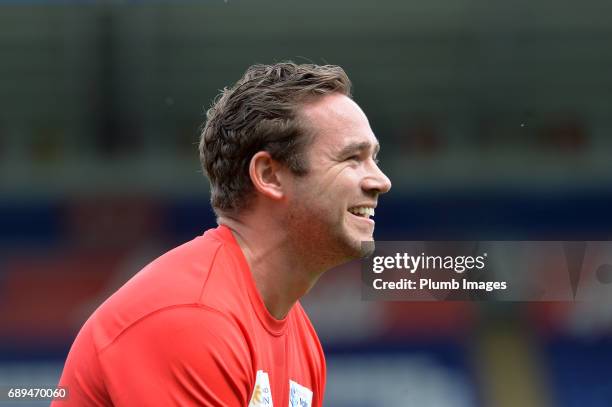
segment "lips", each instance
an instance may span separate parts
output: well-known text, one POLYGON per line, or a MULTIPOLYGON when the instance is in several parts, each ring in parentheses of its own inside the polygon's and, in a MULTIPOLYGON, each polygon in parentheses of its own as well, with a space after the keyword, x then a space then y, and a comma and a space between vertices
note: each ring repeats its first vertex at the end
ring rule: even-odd
POLYGON ((355 206, 357 207, 352 207, 347 210, 353 215, 367 219, 374 216, 375 212, 373 207, 369 206, 355 206))
POLYGON ((374 216, 374 208, 367 206, 354 206, 356 207, 349 208, 348 211, 354 215, 361 216, 368 218, 374 216))
POLYGON ((374 208, 370 206, 354 206, 348 209, 349 213, 357 218, 361 218, 361 219, 366 221, 369 223, 374 224, 374 220, 369 218, 374 217, 374 208))

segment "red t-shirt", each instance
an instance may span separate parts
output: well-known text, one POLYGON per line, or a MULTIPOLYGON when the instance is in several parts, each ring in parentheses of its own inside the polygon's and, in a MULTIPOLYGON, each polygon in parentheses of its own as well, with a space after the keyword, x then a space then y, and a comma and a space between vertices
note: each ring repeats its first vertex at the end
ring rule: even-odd
POLYGON ((137 274, 95 311, 80 331, 69 353, 59 385, 67 388, 69 395, 67 401, 55 401, 51 406, 194 406, 322 406, 326 370, 323 352, 315 331, 299 302, 294 305, 284 320, 277 320, 267 311, 254 282, 245 258, 229 227, 220 226, 158 258, 137 274))

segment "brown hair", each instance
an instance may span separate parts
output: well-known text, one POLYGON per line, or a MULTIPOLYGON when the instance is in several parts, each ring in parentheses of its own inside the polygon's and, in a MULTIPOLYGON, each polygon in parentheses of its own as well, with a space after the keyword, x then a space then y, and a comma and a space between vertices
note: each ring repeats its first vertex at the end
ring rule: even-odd
POLYGON ((211 185, 211 204, 216 212, 236 212, 248 206, 253 194, 253 186, 249 174, 250 159, 259 151, 267 151, 276 160, 285 164, 297 175, 305 175, 309 170, 303 153, 309 139, 306 127, 299 118, 298 111, 299 105, 315 97, 335 92, 351 97, 351 83, 343 69, 333 65, 296 64, 292 62, 283 62, 271 65, 254 65, 249 67, 241 79, 231 88, 224 88, 207 112, 207 120, 202 131, 199 145, 200 159, 211 185))

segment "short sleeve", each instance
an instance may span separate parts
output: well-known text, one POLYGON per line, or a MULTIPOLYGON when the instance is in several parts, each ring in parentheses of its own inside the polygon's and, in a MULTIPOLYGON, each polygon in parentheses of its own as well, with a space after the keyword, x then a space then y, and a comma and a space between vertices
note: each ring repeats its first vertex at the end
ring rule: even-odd
POLYGON ((255 380, 248 340, 237 323, 218 311, 200 306, 179 306, 158 311, 142 319, 122 333, 110 344, 99 350, 99 358, 107 389, 114 406, 118 407, 137 406, 208 406, 241 407, 246 406, 255 380))

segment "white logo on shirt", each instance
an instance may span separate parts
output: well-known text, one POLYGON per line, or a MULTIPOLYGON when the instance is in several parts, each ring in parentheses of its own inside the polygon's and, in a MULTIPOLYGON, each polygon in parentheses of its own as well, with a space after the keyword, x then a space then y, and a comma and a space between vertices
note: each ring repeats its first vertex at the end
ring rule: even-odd
POLYGON ((251 399, 249 403, 248 407, 273 407, 271 391, 268 373, 267 373, 262 370, 258 370, 256 374, 256 380, 251 399))
POLYGON ((313 392, 309 389, 291 380, 290 381, 289 407, 311 407, 312 404, 313 392))

